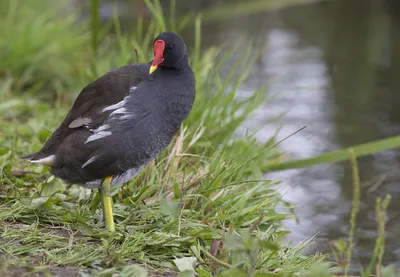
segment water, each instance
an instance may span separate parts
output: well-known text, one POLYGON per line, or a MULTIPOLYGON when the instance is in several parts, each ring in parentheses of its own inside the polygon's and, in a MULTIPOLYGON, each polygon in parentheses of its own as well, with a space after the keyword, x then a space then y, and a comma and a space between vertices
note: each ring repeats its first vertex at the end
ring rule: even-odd
MULTIPOLYGON (((238 16, 233 12, 229 18, 205 23, 203 30, 203 46, 219 45, 234 42, 241 37, 252 38, 268 47, 254 68, 250 78, 242 89, 243 95, 268 82, 270 86, 267 94, 276 96, 275 100, 259 110, 247 127, 256 126, 259 122, 283 112, 289 112, 279 122, 268 126, 257 134, 260 141, 270 137, 280 124, 285 124, 279 136, 284 137, 306 125, 307 128, 283 143, 281 149, 294 158, 304 158, 329 151, 400 134, 400 30, 400 5, 394 0, 333 0, 294 6, 286 9, 238 16)), ((284 224, 292 233, 288 239, 298 242, 316 235, 315 242, 307 252, 312 253, 329 251, 329 241, 348 236, 352 196, 352 185, 351 168, 347 162, 330 165, 323 165, 304 170, 293 170, 270 174, 265 177, 284 181, 281 190, 286 199, 298 206, 296 210, 300 223, 289 221, 284 224)), ((400 167, 399 150, 392 150, 359 159, 359 164, 362 192, 356 232, 354 263, 365 265, 369 262, 377 233, 374 208, 377 197, 390 193, 392 197, 387 223, 385 264, 400 261, 400 167)), ((212 1, 194 1, 199 9, 200 2, 212 7, 212 1)), ((186 5, 181 10, 194 10, 194 6, 186 5)), ((182 34, 189 41, 191 32, 182 34)))
MULTIPOLYGON (((247 83, 250 88, 268 78, 277 78, 268 92, 279 95, 275 101, 258 112, 257 118, 263 119, 283 111, 289 111, 282 121, 285 125, 281 138, 306 125, 306 129, 284 143, 282 148, 294 157, 302 158, 393 135, 399 134, 400 119, 396 104, 400 103, 399 78, 400 55, 396 53, 399 49, 396 45, 400 42, 400 13, 396 14, 376 1, 332 1, 288 9, 274 14, 275 20, 269 23, 265 36, 269 50, 263 56, 256 72, 262 72, 247 83)), ((299 242, 317 233, 314 245, 308 252, 329 251, 329 241, 348 234, 352 194, 352 184, 351 169, 348 163, 321 166, 310 169, 279 173, 269 177, 285 180, 285 198, 298 206, 297 213, 301 224, 290 221, 285 226, 292 231, 291 239, 299 242)), ((386 263, 399 261, 400 252, 400 230, 398 226, 400 202, 398 198, 400 191, 399 151, 395 150, 360 159, 360 176, 362 183, 362 197, 356 235, 355 262, 365 264, 369 262, 377 233, 374 206, 377 197, 390 193, 393 197, 387 224, 387 249, 384 259, 386 263)), ((270 130, 266 129, 259 134, 260 139, 272 132, 276 125, 270 130)))

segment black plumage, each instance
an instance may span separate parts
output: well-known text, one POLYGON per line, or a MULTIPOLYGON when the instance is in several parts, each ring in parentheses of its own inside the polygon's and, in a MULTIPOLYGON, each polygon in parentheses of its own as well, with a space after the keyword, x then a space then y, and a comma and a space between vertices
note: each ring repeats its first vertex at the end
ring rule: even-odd
POLYGON ((177 132, 182 122, 187 118, 195 98, 195 77, 188 63, 188 55, 186 45, 178 35, 170 32, 166 32, 159 35, 154 42, 155 59, 149 64, 138 64, 124 66, 109 72, 88 85, 83 89, 64 120, 39 152, 23 157, 33 162, 44 163, 50 165, 52 174, 70 183, 79 184, 93 188, 98 187, 106 177, 112 177, 112 185, 116 185, 131 179, 149 162, 157 156, 171 141, 177 132), (158 68, 152 73, 155 64, 158 68), (150 71, 150 64, 154 65, 150 71))

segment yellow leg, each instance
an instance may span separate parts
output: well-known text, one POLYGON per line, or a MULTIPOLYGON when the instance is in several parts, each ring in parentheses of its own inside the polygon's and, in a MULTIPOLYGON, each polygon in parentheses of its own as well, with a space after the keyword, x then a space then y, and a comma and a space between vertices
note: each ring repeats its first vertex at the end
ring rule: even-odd
POLYGON ((106 229, 111 232, 115 232, 115 228, 112 209, 111 187, 110 184, 111 186, 112 177, 108 177, 103 180, 103 181, 101 185, 100 192, 102 200, 104 217, 106 226, 106 229))

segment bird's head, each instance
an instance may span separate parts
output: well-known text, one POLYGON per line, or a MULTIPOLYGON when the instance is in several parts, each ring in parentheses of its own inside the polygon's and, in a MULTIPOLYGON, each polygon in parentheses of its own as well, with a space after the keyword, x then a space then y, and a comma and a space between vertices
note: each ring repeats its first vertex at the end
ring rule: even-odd
POLYGON ((183 66, 187 65, 188 61, 188 55, 187 48, 183 40, 180 36, 175 33, 171 32, 163 32, 156 37, 153 44, 154 56, 149 72, 151 74, 160 67, 165 68, 179 69, 183 66))

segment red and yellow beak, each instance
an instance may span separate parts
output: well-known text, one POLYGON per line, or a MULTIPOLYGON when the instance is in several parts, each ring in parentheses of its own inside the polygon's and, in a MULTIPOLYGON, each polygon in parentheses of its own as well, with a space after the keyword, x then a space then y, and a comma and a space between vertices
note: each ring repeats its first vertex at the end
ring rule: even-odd
POLYGON ((163 56, 164 51, 165 47, 165 42, 162 40, 156 40, 153 47, 154 51, 154 58, 149 71, 149 74, 152 74, 162 63, 164 59, 163 56))

